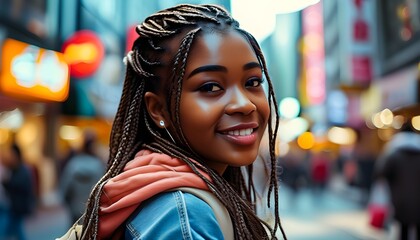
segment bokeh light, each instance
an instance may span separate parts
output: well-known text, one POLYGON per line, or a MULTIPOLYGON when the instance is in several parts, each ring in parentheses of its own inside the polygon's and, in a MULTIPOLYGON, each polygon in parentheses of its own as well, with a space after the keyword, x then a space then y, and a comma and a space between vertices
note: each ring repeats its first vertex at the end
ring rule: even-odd
POLYGON ((297 140, 298 146, 302 148, 303 149, 311 149, 315 144, 315 139, 312 133, 310 132, 305 132, 299 136, 297 140))
POLYGON ((415 116, 411 119, 411 123, 414 129, 417 129, 415 130, 420 131, 420 114, 419 116, 415 116))
POLYGON ((281 116, 285 118, 291 119, 296 117, 299 115, 300 109, 300 105, 299 101, 295 98, 291 97, 287 97, 283 99, 282 99, 279 105, 279 111, 281 116))
POLYGON ((391 110, 386 108, 382 111, 381 111, 379 115, 380 119, 380 120, 384 125, 388 126, 392 124, 393 118, 394 117, 392 112, 391 110))
POLYGON ((401 115, 398 115, 394 116, 394 118, 392 124, 393 128, 398 129, 400 129, 402 126, 405 120, 405 118, 401 115))
POLYGON ((348 145, 353 144, 356 142, 357 138, 356 132, 352 129, 347 127, 333 127, 328 130, 327 137, 328 135, 328 140, 334 143, 342 145, 348 145))

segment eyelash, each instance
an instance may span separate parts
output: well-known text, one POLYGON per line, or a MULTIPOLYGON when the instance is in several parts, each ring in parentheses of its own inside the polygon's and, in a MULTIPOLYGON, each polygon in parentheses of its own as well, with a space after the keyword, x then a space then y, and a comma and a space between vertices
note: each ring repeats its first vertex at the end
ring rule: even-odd
POLYGON ((260 87, 264 81, 264 80, 258 77, 254 77, 250 79, 246 82, 246 87, 260 87), (257 85, 253 85, 253 83, 254 83, 257 82, 257 85), (249 86, 248 83, 251 82, 251 83, 249 86))
POLYGON ((216 92, 222 90, 222 88, 219 84, 210 82, 205 84, 198 88, 200 89, 197 89, 201 92, 216 92), (214 87, 217 87, 218 89, 217 91, 213 90, 214 87))
MULTIPOLYGON (((207 83, 198 88, 198 91, 203 92, 217 92, 223 90, 223 89, 219 84, 212 82, 208 82, 210 83, 207 83), (217 89, 215 90, 214 88, 216 87, 217 89)), ((252 77, 254 78, 250 78, 245 84, 245 87, 250 88, 248 87, 255 88, 260 87, 264 81, 264 80, 258 77, 252 77), (257 85, 253 85, 255 84, 256 81, 257 83, 257 85)))

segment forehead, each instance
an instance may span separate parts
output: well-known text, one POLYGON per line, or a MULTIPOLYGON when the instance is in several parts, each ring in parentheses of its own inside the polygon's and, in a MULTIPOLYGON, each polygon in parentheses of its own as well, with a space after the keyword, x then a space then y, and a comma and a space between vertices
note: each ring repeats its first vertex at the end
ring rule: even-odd
POLYGON ((210 65, 214 64, 218 65, 229 66, 237 65, 241 67, 245 64, 251 62, 258 62, 257 56, 247 39, 241 33, 231 30, 233 31, 221 32, 202 32, 197 36, 192 45, 188 56, 187 63, 186 72, 197 67, 204 65, 210 65))

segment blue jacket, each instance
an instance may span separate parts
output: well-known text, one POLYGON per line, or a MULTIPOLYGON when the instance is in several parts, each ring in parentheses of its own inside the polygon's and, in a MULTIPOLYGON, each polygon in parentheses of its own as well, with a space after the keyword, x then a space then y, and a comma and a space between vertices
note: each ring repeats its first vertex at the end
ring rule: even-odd
POLYGON ((81 153, 83 154, 78 154, 71 158, 63 171, 60 184, 60 192, 62 199, 69 209, 72 216, 72 221, 76 220, 81 216, 85 209, 87 200, 93 187, 105 172, 105 163, 100 159, 92 155, 81 153))
POLYGON ((36 205, 36 199, 31 170, 25 164, 21 164, 11 171, 10 178, 4 181, 3 184, 6 194, 9 199, 11 213, 17 216, 23 217, 32 214, 35 209, 36 205))
POLYGON ((221 230, 212 208, 204 201, 192 194, 178 190, 171 192, 166 192, 159 194, 145 202, 134 212, 126 222, 125 231, 125 239, 148 240, 171 239, 183 239, 187 240, 192 239, 215 239, 219 240, 224 238, 221 230))

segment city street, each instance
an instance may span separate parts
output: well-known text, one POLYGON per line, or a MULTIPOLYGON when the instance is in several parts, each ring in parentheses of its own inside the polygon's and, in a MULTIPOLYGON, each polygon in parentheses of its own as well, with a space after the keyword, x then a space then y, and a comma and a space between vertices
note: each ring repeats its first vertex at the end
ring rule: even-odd
POLYGON ((26 221, 26 229, 28 240, 53 240, 57 237, 62 236, 67 230, 70 226, 70 219, 65 209, 62 206, 58 205, 44 208, 39 208, 35 215, 30 218, 26 221))
POLYGON ((296 240, 381 240, 390 239, 385 231, 374 228, 369 225, 369 217, 367 211, 361 205, 350 198, 351 196, 346 196, 330 190, 320 193, 314 193, 307 189, 303 189, 293 197, 291 191, 284 186, 280 192, 282 202, 280 202, 282 222, 289 239, 296 240))

